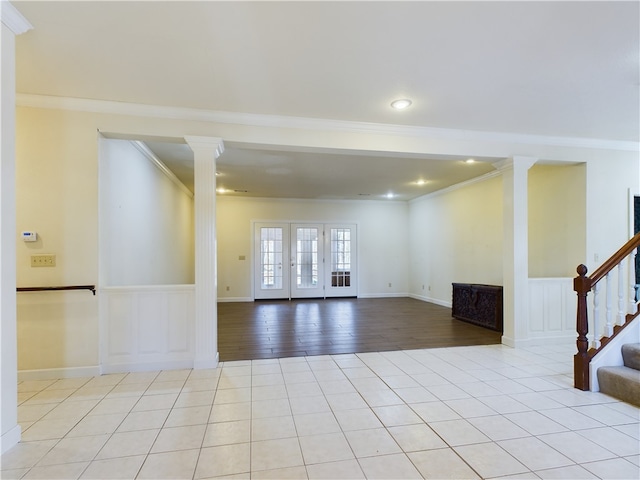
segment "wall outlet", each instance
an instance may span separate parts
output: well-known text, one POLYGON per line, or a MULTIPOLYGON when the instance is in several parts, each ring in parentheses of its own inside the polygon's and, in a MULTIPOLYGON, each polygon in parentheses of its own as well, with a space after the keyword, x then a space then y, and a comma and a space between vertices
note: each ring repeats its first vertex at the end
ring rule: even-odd
POLYGON ((38 255, 31 255, 31 267, 56 267, 56 256, 53 254, 40 254, 38 255))
POLYGON ((226 291, 230 291, 230 286, 226 286, 226 291))
POLYGON ((428 286, 428 291, 431 291, 431 285, 428 286))
POLYGON ((388 287, 392 287, 392 283, 390 281, 388 284, 388 287))

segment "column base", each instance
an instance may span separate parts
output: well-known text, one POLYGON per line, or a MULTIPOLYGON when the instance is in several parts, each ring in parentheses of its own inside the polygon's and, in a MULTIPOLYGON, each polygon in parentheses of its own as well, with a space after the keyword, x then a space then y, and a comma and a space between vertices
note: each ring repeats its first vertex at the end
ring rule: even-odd
POLYGON ((217 368, 219 363, 219 354, 217 351, 213 358, 209 357, 205 357, 197 359, 194 359, 193 366, 194 369, 210 369, 217 368))
POLYGON ((11 429, 0 437, 0 454, 3 454, 21 441, 21 426, 17 425, 11 429))

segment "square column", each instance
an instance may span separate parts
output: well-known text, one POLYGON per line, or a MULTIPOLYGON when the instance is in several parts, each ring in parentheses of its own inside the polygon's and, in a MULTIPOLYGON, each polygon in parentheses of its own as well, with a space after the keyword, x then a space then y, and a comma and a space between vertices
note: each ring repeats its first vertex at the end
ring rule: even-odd
POLYGON ((17 422, 17 341, 16 318, 16 214, 15 191, 15 167, 16 125, 15 113, 16 103, 15 66, 15 36, 25 32, 32 28, 28 21, 7 1, 0 1, 1 32, 0 41, 0 56, 2 60, 0 75, 0 220, 0 355, 1 359, 0 418, 0 453, 4 453, 20 441, 21 429, 17 422))
POLYGON ((493 164, 495 168, 499 170, 502 175, 503 187, 503 305, 504 327, 502 339, 502 343, 509 346, 516 347, 523 344, 528 339, 529 307, 528 241, 528 170, 537 162, 536 158, 520 156, 515 156, 493 164))
POLYGON ((224 147, 222 138, 185 136, 185 140, 194 153, 194 181, 195 227, 195 325, 194 334, 195 348, 194 369, 216 368, 219 362, 217 347, 217 262, 216 251, 217 247, 216 224, 216 159, 222 154, 224 147))

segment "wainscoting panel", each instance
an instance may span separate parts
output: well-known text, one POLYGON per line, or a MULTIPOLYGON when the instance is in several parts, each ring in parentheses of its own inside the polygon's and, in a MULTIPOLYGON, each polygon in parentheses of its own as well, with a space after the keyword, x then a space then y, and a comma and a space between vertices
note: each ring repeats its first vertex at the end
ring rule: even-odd
POLYGON ((115 292, 107 297, 108 303, 108 316, 109 320, 107 324, 108 335, 107 339, 108 351, 108 355, 111 357, 122 355, 126 356, 133 354, 134 348, 134 323, 129 320, 135 316, 135 297, 130 293, 122 293, 115 292))
POLYGON ((105 334, 102 344, 106 346, 103 350, 101 361, 103 373, 126 371, 134 371, 192 367, 194 357, 194 305, 195 287, 191 285, 164 285, 156 286, 112 287, 100 289, 101 301, 101 331, 105 334))
POLYGON ((144 292, 133 296, 137 298, 138 344, 138 354, 142 355, 159 354, 168 351, 167 345, 168 341, 167 319, 163 312, 167 312, 167 295, 162 292, 144 292))
POLYGON ((575 341, 576 335, 575 331, 576 297, 573 287, 573 278, 529 278, 529 318, 527 343, 532 345, 546 342, 561 343, 575 341))
POLYGON ((167 351, 173 353, 180 353, 184 354, 190 352, 190 344, 193 337, 194 299, 194 292, 175 292, 167 294, 167 310, 168 314, 167 319, 168 324, 167 326, 169 334, 167 351))

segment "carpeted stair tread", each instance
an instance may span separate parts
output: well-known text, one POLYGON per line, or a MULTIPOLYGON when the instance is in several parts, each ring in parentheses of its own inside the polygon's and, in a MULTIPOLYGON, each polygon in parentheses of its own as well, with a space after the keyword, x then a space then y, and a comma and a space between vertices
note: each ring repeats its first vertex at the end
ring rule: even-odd
POLYGON ((626 344, 622 346, 622 354, 625 366, 638 370, 640 370, 640 343, 634 343, 630 344, 626 344))
POLYGON ((617 366, 615 367, 602 367, 598 368, 597 375, 601 392, 640 407, 640 370, 638 370, 624 366, 617 366))

